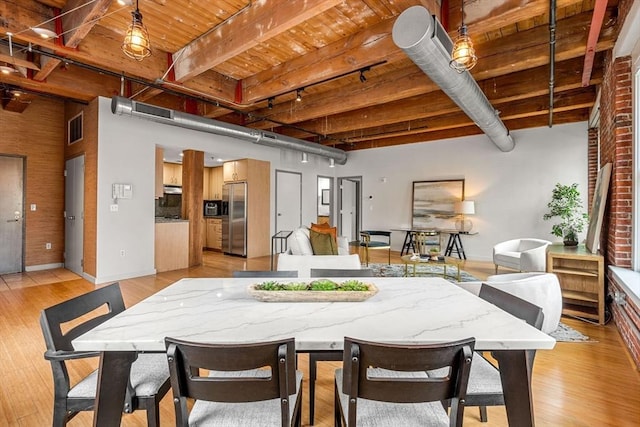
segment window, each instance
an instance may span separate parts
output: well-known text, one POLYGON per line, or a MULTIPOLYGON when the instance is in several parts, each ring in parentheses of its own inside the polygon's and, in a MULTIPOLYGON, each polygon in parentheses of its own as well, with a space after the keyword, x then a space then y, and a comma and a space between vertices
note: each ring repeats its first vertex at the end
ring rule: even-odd
POLYGON ((70 145, 75 143, 83 139, 83 112, 81 112, 75 116, 68 121, 68 133, 67 131, 68 139, 68 144, 70 145))

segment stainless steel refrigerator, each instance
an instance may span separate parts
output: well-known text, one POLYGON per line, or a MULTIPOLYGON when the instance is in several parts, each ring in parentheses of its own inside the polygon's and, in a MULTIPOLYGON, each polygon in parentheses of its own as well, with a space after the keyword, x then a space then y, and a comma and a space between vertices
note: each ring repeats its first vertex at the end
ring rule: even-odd
POLYGON ((244 182, 224 184, 222 194, 223 209, 222 222, 222 249, 225 254, 237 255, 246 257, 247 253, 247 183, 244 182))

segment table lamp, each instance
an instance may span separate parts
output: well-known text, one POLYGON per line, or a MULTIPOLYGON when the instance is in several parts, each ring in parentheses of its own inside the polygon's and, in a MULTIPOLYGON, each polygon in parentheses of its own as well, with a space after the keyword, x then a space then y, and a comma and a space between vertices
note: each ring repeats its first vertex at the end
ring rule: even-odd
POLYGON ((475 214, 475 206, 474 201, 464 200, 454 203, 454 212, 460 216, 456 221, 455 224, 456 229, 461 233, 467 233, 471 231, 473 225, 471 220, 465 218, 465 215, 471 215, 475 214))

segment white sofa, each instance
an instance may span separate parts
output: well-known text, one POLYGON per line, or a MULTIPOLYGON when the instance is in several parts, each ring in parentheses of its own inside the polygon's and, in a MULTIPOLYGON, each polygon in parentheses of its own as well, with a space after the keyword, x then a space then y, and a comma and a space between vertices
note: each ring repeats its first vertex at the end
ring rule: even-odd
POLYGON ((493 247, 493 261, 496 275, 498 271, 498 266, 509 268, 521 272, 542 272, 546 271, 546 248, 551 242, 546 240, 531 238, 522 238, 505 241, 497 244, 493 247))
POLYGON ((496 275, 489 276, 486 281, 468 282, 461 282, 456 285, 478 296, 482 282, 491 286, 516 296, 542 308, 544 316, 544 321, 542 327, 542 332, 549 333, 557 329, 562 313, 562 297, 560 285, 557 276, 551 273, 534 272, 536 273, 516 273, 496 275))
POLYGON ((309 236, 309 229, 305 227, 300 227, 292 232, 287 241, 288 252, 278 254, 277 266, 277 270, 281 271, 292 270, 298 271, 298 277, 310 277, 310 271, 312 268, 335 269, 361 269, 361 262, 358 254, 349 254, 349 243, 348 238, 341 236, 337 236, 338 251, 338 255, 314 255, 309 236))

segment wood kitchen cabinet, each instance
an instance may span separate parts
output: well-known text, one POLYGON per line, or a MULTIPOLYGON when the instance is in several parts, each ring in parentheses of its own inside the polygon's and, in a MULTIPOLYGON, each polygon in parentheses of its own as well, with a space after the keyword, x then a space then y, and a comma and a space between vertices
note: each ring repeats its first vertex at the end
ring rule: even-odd
POLYGON ((224 182, 230 182, 247 181, 248 177, 249 165, 250 161, 256 161, 252 159, 242 159, 240 160, 231 161, 223 163, 223 178, 224 182))
POLYGON ((222 249, 222 219, 214 218, 206 218, 206 229, 205 247, 209 249, 220 250, 222 249))
POLYGON ((208 167, 204 167, 203 172, 203 200, 209 200, 211 199, 210 194, 211 193, 210 186, 210 181, 211 169, 213 168, 208 167))
POLYGON ((164 171, 164 166, 163 157, 164 151, 161 147, 156 147, 155 152, 155 199, 163 197, 163 187, 164 179, 163 175, 164 171))
POLYGON ((223 176, 223 166, 211 168, 210 173, 210 181, 209 190, 210 200, 221 200, 222 198, 223 176))
POLYGON ((182 165, 173 163, 167 163, 165 162, 163 166, 163 181, 164 185, 175 185, 182 186, 182 165))

